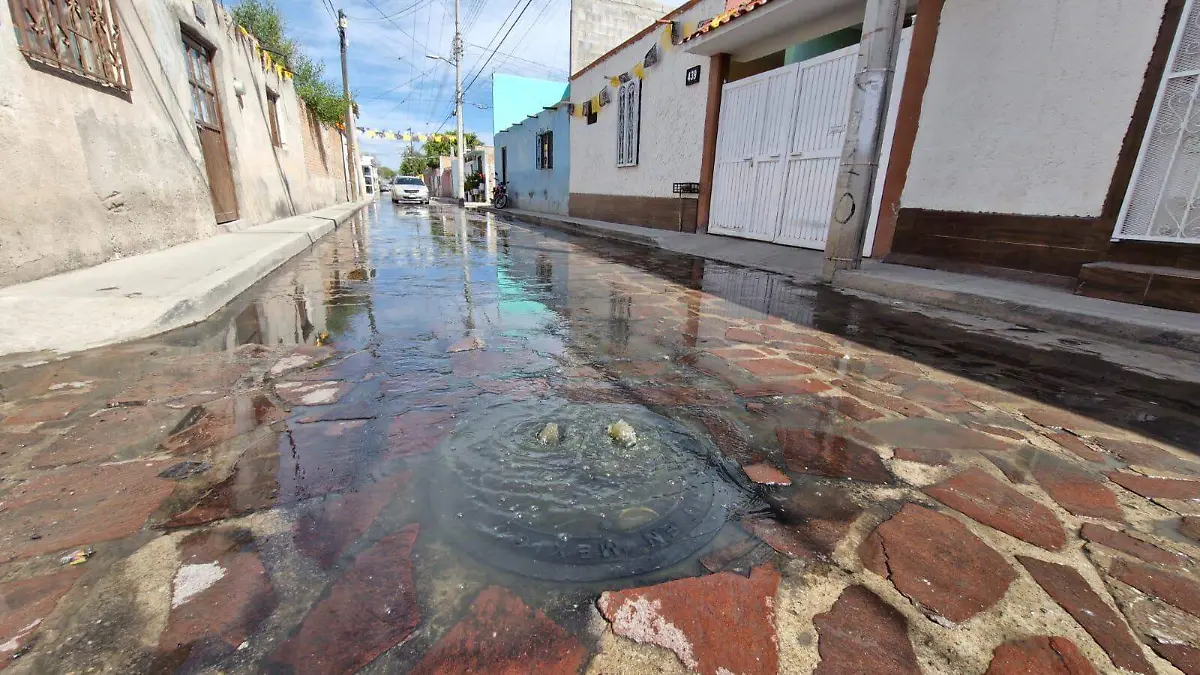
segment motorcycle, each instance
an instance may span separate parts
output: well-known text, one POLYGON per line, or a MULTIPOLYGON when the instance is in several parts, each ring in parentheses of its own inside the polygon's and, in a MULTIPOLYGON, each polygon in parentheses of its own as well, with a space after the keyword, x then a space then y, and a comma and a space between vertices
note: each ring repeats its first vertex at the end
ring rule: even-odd
POLYGON ((492 202, 494 207, 498 209, 503 209, 509 207, 509 198, 507 194, 507 183, 503 182, 498 182, 493 189, 492 202))

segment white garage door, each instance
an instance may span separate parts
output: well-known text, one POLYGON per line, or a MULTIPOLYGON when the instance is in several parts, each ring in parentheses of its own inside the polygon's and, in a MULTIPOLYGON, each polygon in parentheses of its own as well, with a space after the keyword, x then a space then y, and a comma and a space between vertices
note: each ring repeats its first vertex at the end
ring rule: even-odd
MULTIPOLYGON (((725 85, 722 93, 709 232, 817 249, 824 249, 852 94, 858 44, 824 55, 725 85)), ((911 30, 906 28, 897 62, 897 71, 885 134, 881 176, 886 165, 911 30)), ((876 181, 876 194, 882 189, 882 179, 876 181)))

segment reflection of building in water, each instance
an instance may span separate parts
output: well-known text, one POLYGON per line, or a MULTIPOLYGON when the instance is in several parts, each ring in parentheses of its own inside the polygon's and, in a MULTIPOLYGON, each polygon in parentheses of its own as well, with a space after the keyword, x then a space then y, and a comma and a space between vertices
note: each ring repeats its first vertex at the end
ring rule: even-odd
POLYGON ((313 251, 314 255, 304 256, 271 275, 252 290, 256 298, 236 315, 223 336, 226 348, 249 343, 294 345, 314 342, 323 332, 336 337, 348 331, 354 318, 369 308, 370 296, 367 285, 375 272, 369 265, 367 220, 359 216, 347 222, 320 242, 313 251))

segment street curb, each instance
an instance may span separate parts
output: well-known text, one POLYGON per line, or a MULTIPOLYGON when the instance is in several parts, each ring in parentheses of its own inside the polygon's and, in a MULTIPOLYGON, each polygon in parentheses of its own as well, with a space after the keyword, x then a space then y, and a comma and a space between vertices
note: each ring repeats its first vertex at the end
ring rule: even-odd
POLYGON ((835 277, 832 288, 870 293, 877 296, 1020 324, 1053 329, 1067 329, 1090 336, 1098 335, 1125 342, 1133 342, 1143 347, 1147 346, 1200 353, 1200 330, 1193 331, 1178 327, 1163 325, 1130 317, 1119 320, 1082 311, 1049 307, 1035 303, 935 288, 920 284, 875 276, 868 272, 841 271, 835 277))
POLYGON ((203 321, 297 255, 309 250, 317 241, 356 215, 369 201, 340 204, 242 230, 188 242, 162 250, 113 261, 0 289, 0 310, 11 320, 0 329, 0 356, 39 352, 70 353, 148 337, 203 321), (172 280, 158 293, 152 280, 163 277, 172 280), (192 277, 189 266, 191 260, 205 261, 192 277))
POLYGON ((222 269, 218 274, 204 277, 191 284, 178 294, 179 300, 146 330, 153 331, 137 337, 146 337, 200 322, 217 312, 243 292, 298 255, 308 250, 322 238, 350 219, 370 202, 362 201, 329 207, 316 211, 271 222, 232 234, 239 236, 253 236, 259 234, 294 234, 294 237, 280 241, 271 248, 264 249, 262 257, 245 260, 242 266, 222 269), (321 217, 312 214, 326 212, 321 217))
POLYGON ((651 235, 643 235, 614 230, 583 223, 577 223, 547 216, 533 215, 526 213, 516 214, 490 206, 481 206, 476 209, 482 212, 488 212, 508 222, 528 222, 567 233, 642 245, 661 248, 660 242, 651 235))

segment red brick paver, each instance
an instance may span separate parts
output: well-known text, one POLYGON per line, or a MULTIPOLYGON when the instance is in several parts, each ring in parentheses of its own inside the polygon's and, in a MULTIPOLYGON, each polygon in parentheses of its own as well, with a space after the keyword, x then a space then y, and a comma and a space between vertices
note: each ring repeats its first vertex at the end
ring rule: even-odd
POLYGON ((1074 515, 1101 518, 1119 522, 1124 522, 1124 516, 1115 495, 1106 485, 1106 481, 1098 475, 1046 453, 1040 453, 1032 462, 1031 471, 1036 480, 1055 502, 1074 515))
POLYGON ((745 673, 776 673, 778 666, 778 653, 775 633, 773 603, 780 576, 770 565, 753 569, 749 580, 729 571, 697 578, 687 578, 647 587, 603 593, 598 603, 600 611, 610 623, 615 633, 642 643, 657 645, 673 651, 687 667, 704 675, 717 675, 722 672, 745 673))
POLYGON ((808 429, 779 427, 775 430, 789 470, 794 472, 836 478, 850 478, 875 483, 889 483, 892 477, 875 451, 856 441, 847 438, 808 429))
POLYGON ((92 468, 79 468, 45 474, 17 487, 5 496, 4 518, 0 519, 0 549, 17 558, 31 557, 72 547, 122 538, 138 531, 173 489, 173 482, 156 477, 169 463, 140 461, 92 468))
POLYGON ((879 525, 864 541, 859 550, 864 566, 881 576, 891 579, 898 590, 928 611, 956 623, 967 620, 995 604, 1006 592, 1017 574, 1008 562, 954 518, 914 504, 908 504, 896 515, 879 525))
POLYGON ((894 459, 917 462, 934 466, 946 466, 950 465, 953 457, 949 452, 943 450, 920 448, 896 448, 894 452, 894 459))
POLYGON ((1149 566, 1132 563, 1116 559, 1109 571, 1109 575, 1122 582, 1160 599, 1184 611, 1200 617, 1200 584, 1192 579, 1160 570, 1149 566))
POLYGON ((1051 551, 1060 550, 1066 541, 1065 532, 1052 511, 1045 506, 1003 484, 980 469, 970 468, 945 481, 925 488, 924 492, 945 504, 984 524, 1022 540, 1051 551))
POLYGON ((410 476, 410 472, 400 472, 371 484, 358 491, 341 495, 328 495, 315 504, 308 504, 308 509, 295 523, 293 536, 298 549, 315 560, 322 569, 329 570, 350 544, 357 540, 370 526, 379 514, 406 484, 410 476))
POLYGON ((893 675, 919 675, 921 671, 911 642, 908 635, 907 621, 901 613, 887 604, 864 586, 851 586, 844 590, 830 610, 814 617, 813 621, 819 637, 818 649, 821 659, 813 675, 838 675, 878 673, 893 675))
POLYGON ((552 675, 573 675, 578 673, 587 655, 587 651, 581 642, 551 620, 540 610, 530 608, 520 598, 504 588, 493 586, 481 592, 472 603, 470 614, 451 629, 427 652, 413 671, 413 675, 439 675, 445 673, 515 675, 529 673, 552 675))
POLYGON ((1115 665, 1128 670, 1149 675, 1155 671, 1143 656, 1140 645, 1133 637, 1119 614, 1108 606, 1076 570, 1066 566, 1024 556, 1016 556, 1042 589, 1083 627, 1109 656, 1115 665))
POLYGON ((1134 556, 1148 562, 1171 566, 1180 564, 1184 561, 1184 557, 1163 549, 1124 533, 1094 523, 1085 523, 1080 529, 1080 536, 1087 541, 1097 543, 1134 556))
POLYGON ((1200 500, 1200 481, 1190 480, 1148 477, 1128 472, 1118 471, 1105 472, 1107 477, 1115 483, 1146 498, 1155 498, 1189 500, 1200 500))
POLYGON ((13 654, 29 644, 41 622, 54 611, 59 601, 73 586, 83 570, 79 568, 71 568, 60 572, 0 584, 0 644, 5 647, 0 653, 0 670, 4 667, 13 654))
POLYGON ((328 595, 315 606, 305 619, 298 632, 279 647, 272 659, 290 665, 296 672, 329 675, 355 672, 409 636, 419 624, 420 616, 413 580, 411 555, 418 533, 418 526, 414 524, 403 528, 359 554, 344 575, 334 583, 328 595))
POLYGON ((1071 640, 1061 637, 1036 636, 1028 638, 1006 642, 997 647, 993 654, 993 658, 985 675, 1094 675, 1096 671, 1071 640))

